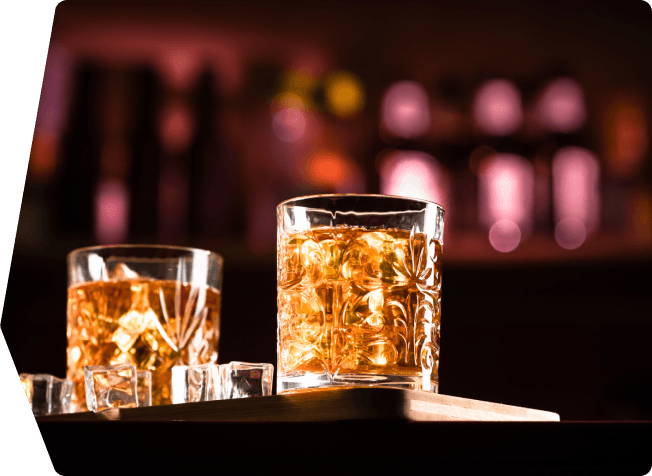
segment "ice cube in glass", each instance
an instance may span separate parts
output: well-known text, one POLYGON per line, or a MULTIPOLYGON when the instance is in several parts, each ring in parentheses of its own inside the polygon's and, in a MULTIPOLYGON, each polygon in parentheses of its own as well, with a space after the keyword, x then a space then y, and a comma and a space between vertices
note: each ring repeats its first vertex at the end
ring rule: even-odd
POLYGON ((130 408, 138 406, 137 387, 137 374, 136 369, 133 365, 127 364, 117 364, 119 365, 97 366, 84 366, 86 402, 88 408, 93 412, 97 412, 117 407, 130 408))
POLYGON ((172 404, 217 400, 221 398, 221 385, 218 365, 208 363, 193 366, 177 365, 172 368, 172 404))
POLYGON ((250 363, 234 361, 220 366, 223 387, 222 391, 223 399, 227 399, 244 398, 271 395, 272 384, 274 368, 272 364, 262 363, 250 363))

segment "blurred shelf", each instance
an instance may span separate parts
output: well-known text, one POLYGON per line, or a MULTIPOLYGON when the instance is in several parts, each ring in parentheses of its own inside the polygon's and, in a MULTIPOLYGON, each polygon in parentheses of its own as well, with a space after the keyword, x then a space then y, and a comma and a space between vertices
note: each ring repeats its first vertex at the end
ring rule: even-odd
MULTIPOLYGON (((634 240, 622 235, 612 234, 599 234, 589 238, 583 245, 574 250, 567 250, 560 247, 551 236, 533 235, 526 237, 515 250, 505 253, 494 250, 485 233, 467 232, 447 235, 444 245, 444 261, 446 265, 462 266, 552 264, 625 261, 652 260, 652 241, 634 240)), ((190 246, 214 251, 225 258, 225 266, 262 267, 275 266, 276 252, 274 248, 261 252, 253 253, 247 249, 242 239, 197 239, 190 246)), ((74 239, 52 240, 46 245, 35 247, 16 246, 14 255, 23 258, 63 262, 69 252, 77 248, 94 245, 87 240, 74 239)))
POLYGON ((625 260, 652 260, 652 241, 633 240, 621 235, 603 233, 589 238, 579 248, 572 250, 563 249, 551 236, 532 235, 525 238, 517 248, 510 252, 505 253, 495 250, 491 245, 486 234, 474 233, 463 233, 447 236, 444 245, 444 263, 458 265, 519 264, 544 264, 602 262, 625 260))

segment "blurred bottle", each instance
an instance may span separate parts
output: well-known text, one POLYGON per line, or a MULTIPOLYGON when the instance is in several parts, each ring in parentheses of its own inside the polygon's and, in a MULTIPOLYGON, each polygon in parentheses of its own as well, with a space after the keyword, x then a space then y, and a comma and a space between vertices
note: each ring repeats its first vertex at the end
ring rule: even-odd
POLYGON ((158 218, 159 179, 161 167, 161 147, 157 132, 157 117, 161 96, 160 81, 153 69, 143 68, 135 71, 133 75, 133 127, 130 134, 130 141, 132 152, 132 162, 129 181, 129 186, 131 194, 130 235, 130 241, 137 243, 150 243, 156 241, 158 218))
POLYGON ((189 193, 188 227, 191 240, 199 240, 223 238, 236 233, 235 215, 242 212, 243 197, 240 195, 242 187, 237 187, 237 179, 233 160, 228 150, 228 143, 221 127, 222 111, 222 102, 217 91, 217 80, 211 69, 205 68, 198 78, 193 96, 196 131, 190 147, 188 168, 190 188, 189 193))
POLYGON ((61 148, 61 161, 54 180, 55 197, 53 215, 57 234, 87 242, 92 242, 93 226, 93 195, 97 184, 99 172, 100 140, 99 125, 98 90, 102 72, 97 65, 87 63, 81 65, 76 72, 75 89, 68 126, 63 138, 61 148))

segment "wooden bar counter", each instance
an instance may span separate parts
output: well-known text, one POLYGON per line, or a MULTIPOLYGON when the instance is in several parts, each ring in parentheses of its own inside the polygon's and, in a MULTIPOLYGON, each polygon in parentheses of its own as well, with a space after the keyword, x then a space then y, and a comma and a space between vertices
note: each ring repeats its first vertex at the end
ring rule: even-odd
POLYGON ((416 471, 432 474, 518 474, 522 475, 597 474, 647 474, 652 464, 652 422, 581 422, 561 421, 555 413, 427 393, 392 389, 361 388, 308 392, 300 394, 129 409, 113 409, 99 414, 83 413, 36 418, 56 472, 63 474, 272 474, 276 469, 285 474, 405 474, 416 471))

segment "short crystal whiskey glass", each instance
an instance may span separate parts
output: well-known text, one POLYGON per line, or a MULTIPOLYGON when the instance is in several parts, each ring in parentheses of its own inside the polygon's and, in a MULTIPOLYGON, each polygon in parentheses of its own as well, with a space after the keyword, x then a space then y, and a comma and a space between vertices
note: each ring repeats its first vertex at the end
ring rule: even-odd
POLYGON ((74 382, 74 399, 84 410, 84 367, 131 364, 138 370, 151 371, 151 401, 154 406, 171 403, 171 368, 176 365, 193 365, 217 362, 220 316, 222 269, 222 258, 214 253, 198 249, 163 246, 133 245, 121 245, 79 249, 68 254, 68 272, 67 377, 74 382))
POLYGON ((377 386, 437 392, 440 340, 442 248, 445 210, 437 204, 422 200, 376 195, 347 195, 300 196, 277 206, 277 256, 278 340, 277 393, 300 391, 311 388, 361 386, 377 386))

